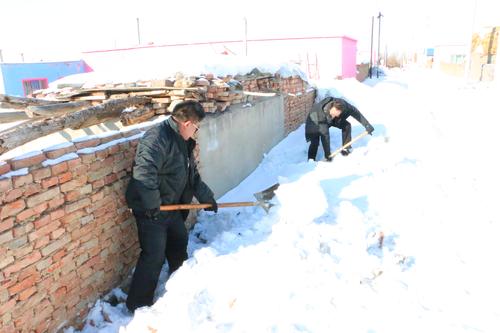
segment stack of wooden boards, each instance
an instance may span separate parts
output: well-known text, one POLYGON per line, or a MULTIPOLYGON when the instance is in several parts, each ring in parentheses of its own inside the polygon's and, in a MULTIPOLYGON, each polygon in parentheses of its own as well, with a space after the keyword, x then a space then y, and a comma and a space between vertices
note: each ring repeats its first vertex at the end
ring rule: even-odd
POLYGON ((270 96, 280 89, 280 78, 269 74, 217 77, 209 74, 195 77, 184 77, 178 74, 175 79, 140 81, 130 83, 102 84, 84 88, 82 84, 67 84, 59 85, 56 90, 52 88, 36 91, 28 98, 0 95, 0 124, 23 120, 23 122, 0 132, 0 154, 28 141, 68 128, 80 129, 118 118, 124 126, 140 123, 160 114, 169 114, 178 103, 185 100, 196 100, 200 102, 207 113, 223 112, 232 104, 249 102, 261 95, 270 96))

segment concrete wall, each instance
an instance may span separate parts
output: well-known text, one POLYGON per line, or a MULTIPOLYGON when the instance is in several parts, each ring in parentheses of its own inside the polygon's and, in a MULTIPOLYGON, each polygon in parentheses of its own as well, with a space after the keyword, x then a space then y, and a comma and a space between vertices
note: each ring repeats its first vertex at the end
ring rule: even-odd
POLYGON ((217 198, 236 186, 252 172, 261 162, 264 155, 285 137, 283 96, 275 96, 256 102, 253 106, 243 108, 242 104, 231 106, 230 110, 220 114, 209 114, 205 119, 198 135, 198 140, 200 147, 200 159, 201 163, 199 167, 202 177, 215 193, 217 198))

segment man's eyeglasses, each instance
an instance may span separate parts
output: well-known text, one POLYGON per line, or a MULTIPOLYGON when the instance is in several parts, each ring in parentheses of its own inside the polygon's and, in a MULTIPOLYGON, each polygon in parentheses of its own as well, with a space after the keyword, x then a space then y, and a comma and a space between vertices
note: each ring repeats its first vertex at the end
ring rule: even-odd
POLYGON ((192 123, 192 124, 195 128, 195 133, 198 132, 199 128, 195 123, 192 123))

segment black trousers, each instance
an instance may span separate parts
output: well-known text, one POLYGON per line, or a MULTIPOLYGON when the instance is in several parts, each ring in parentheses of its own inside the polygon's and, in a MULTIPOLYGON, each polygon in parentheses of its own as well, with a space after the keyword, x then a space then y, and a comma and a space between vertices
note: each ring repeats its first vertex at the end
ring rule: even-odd
POLYGON ((182 217, 180 213, 176 214, 174 218, 168 220, 161 218, 157 220, 151 220, 140 214, 134 213, 136 220, 141 251, 132 280, 126 303, 129 310, 133 311, 137 308, 144 306, 149 306, 153 304, 154 293, 156 288, 161 270, 166 258, 168 262, 170 274, 177 270, 187 258, 187 254, 188 234, 182 217))
MULTIPOLYGON (((344 120, 342 121, 334 121, 332 125, 337 128, 341 129, 342 131, 342 145, 344 145, 351 141, 351 135, 352 131, 351 129, 351 125, 348 121, 344 120)), ((345 148, 350 148, 350 146, 349 146, 345 148)))
POLYGON ((317 151, 319 146, 319 142, 321 139, 321 143, 324 151, 325 158, 327 158, 330 154, 330 139, 329 134, 323 135, 325 134, 316 133, 318 134, 310 134, 309 133, 308 138, 310 141, 310 145, 308 151, 308 159, 312 159, 314 160, 316 159, 317 151))

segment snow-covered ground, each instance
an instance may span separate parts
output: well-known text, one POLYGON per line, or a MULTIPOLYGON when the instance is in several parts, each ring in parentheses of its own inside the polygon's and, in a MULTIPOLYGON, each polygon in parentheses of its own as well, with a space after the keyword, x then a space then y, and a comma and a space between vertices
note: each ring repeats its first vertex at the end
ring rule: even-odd
MULTIPOLYGON (((499 172, 497 131, 499 127, 498 87, 481 84, 471 85, 429 72, 389 72, 387 77, 362 83, 350 80, 317 83, 322 96, 331 93, 344 96, 356 105, 375 127, 374 135, 357 142, 350 157, 336 156, 332 162, 306 162, 307 150, 303 126, 291 134, 267 154, 258 168, 236 188, 221 198, 220 202, 252 200, 252 194, 277 182, 281 184, 272 202, 276 204, 267 215, 260 208, 222 209, 216 214, 201 212, 198 223, 190 234, 189 251, 190 257, 178 271, 167 280, 166 266, 157 289, 157 301, 152 307, 139 309, 133 316, 126 313, 123 302, 114 307, 104 300, 99 300, 91 310, 82 332, 250 332, 361 332, 365 333, 438 332, 500 332, 500 274, 497 265, 500 252, 500 215, 498 207, 499 172)), ((340 130, 331 128, 332 149, 340 146, 340 130)), ((354 136, 364 130, 356 121, 352 120, 354 136)), ((121 301, 127 296, 118 288, 111 293, 121 301)))

